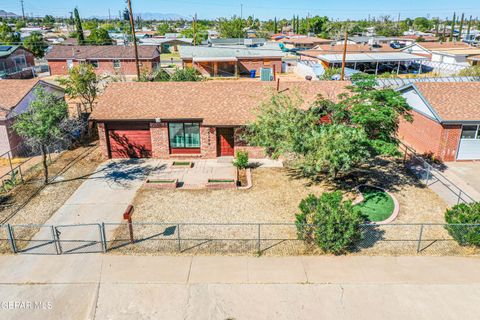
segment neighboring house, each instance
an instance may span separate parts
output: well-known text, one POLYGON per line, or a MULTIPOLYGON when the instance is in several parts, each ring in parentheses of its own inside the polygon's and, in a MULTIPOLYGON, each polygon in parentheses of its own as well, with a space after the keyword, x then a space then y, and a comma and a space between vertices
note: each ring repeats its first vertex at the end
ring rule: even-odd
MULTIPOLYGON (((346 63, 346 67, 351 69, 374 74, 389 72, 390 73, 409 73, 418 71, 411 68, 413 63, 427 58, 399 51, 392 48, 387 45, 377 45, 373 46, 367 45, 347 44, 346 63)), ((314 49, 301 52, 301 60, 310 60, 317 61, 322 64, 323 68, 341 68, 343 57, 343 45, 320 45, 314 49)))
POLYGON ((15 79, 26 79, 34 77, 34 68, 35 64, 34 59, 34 55, 29 51, 21 46, 13 45, 0 45, 0 78, 15 79))
POLYGON ((201 45, 218 46, 236 46, 240 45, 251 46, 261 46, 266 44, 266 39, 262 38, 209 38, 206 40, 202 41, 201 45))
POLYGON ((465 43, 461 42, 422 42, 420 43, 415 43, 402 49, 402 51, 426 57, 433 62, 463 66, 468 66, 471 64, 468 59, 471 56, 480 55, 480 48, 473 47, 465 43))
POLYGON ((243 46, 221 47, 189 46, 180 46, 179 51, 183 66, 196 68, 202 75, 215 77, 220 76, 227 77, 249 75, 251 70, 255 70, 258 76, 262 68, 267 68, 274 69, 276 73, 282 72, 282 59, 285 55, 275 43, 274 47, 265 45, 260 48, 252 48, 243 46))
POLYGON ((178 52, 178 47, 181 45, 192 45, 194 39, 190 38, 167 38, 155 37, 146 38, 140 39, 140 45, 149 45, 160 46, 160 53, 169 53, 178 52))
MULTIPOLYGON (((237 151, 242 150, 248 151, 250 158, 261 158, 265 156, 263 148, 248 146, 240 138, 243 127, 254 120, 262 102, 268 100, 271 94, 275 94, 276 84, 269 82, 225 81, 188 82, 176 82, 154 83, 124 82, 112 83, 106 88, 90 118, 97 122, 101 147, 105 156, 111 158, 125 158, 152 157, 165 159, 174 158, 213 158, 225 156, 234 156, 237 151)), ((304 107, 309 106, 321 93, 325 98, 336 99, 350 82, 330 81, 295 81, 297 82, 280 82, 278 91, 301 96, 304 102, 304 107)))
POLYGON ((471 160, 480 160, 480 82, 455 82, 451 83, 439 82, 420 82, 398 89, 413 109, 414 122, 410 123, 402 120, 399 127, 398 134, 399 139, 412 147, 418 152, 424 154, 432 154, 437 159, 444 161, 471 160))
POLYGON ((332 43, 332 40, 328 39, 324 39, 316 37, 308 37, 302 36, 304 37, 291 37, 279 40, 279 41, 284 43, 286 48, 290 49, 294 49, 305 50, 314 48, 315 46, 328 44, 332 43))
MULTIPOLYGON (((16 147, 21 142, 21 138, 15 133, 12 127, 15 120, 15 117, 27 111, 30 103, 35 99, 35 88, 42 87, 51 92, 54 92, 63 97, 64 93, 63 89, 44 81, 40 81, 37 79, 31 79, 29 80, 0 80, 0 155, 16 147)), ((16 150, 13 151, 13 156, 16 156, 16 150)))
MULTIPOLYGON (((88 63, 93 66, 98 74, 125 75, 136 75, 135 54, 133 46, 119 46, 115 45, 101 46, 73 46, 55 45, 47 54, 45 58, 48 62, 50 69, 51 75, 64 75, 68 74, 68 70, 79 63, 88 63)), ((160 52, 156 46, 138 46, 138 56, 142 70, 149 72, 156 68, 160 63, 160 52)))

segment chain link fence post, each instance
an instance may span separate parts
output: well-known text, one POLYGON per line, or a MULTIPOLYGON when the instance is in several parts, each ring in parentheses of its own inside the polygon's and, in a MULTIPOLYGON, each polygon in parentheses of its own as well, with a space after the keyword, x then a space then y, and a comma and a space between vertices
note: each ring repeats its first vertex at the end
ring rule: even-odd
POLYGON ((180 224, 178 224, 177 227, 177 234, 178 248, 178 252, 181 252, 181 239, 180 228, 180 224))
POLYGON ((60 245, 55 228, 54 226, 51 226, 51 230, 54 244, 57 255, 61 254, 61 249, 60 245))
POLYGON ((261 251, 261 224, 258 224, 257 235, 257 251, 259 255, 261 251))
POLYGON ((424 225, 422 224, 420 229, 418 242, 417 249, 417 253, 421 252, 420 251, 422 238, 423 233, 424 225))
POLYGON ((16 247, 13 230, 10 224, 8 224, 6 225, 7 231, 7 235, 10 246, 13 253, 17 253, 18 252, 16 247))
POLYGON ((103 221, 102 224, 100 226, 101 238, 102 242, 103 252, 106 253, 107 251, 107 242, 105 228, 105 224, 103 221))
POLYGON ((458 196, 457 203, 457 205, 460 204, 462 194, 462 190, 460 189, 458 196))

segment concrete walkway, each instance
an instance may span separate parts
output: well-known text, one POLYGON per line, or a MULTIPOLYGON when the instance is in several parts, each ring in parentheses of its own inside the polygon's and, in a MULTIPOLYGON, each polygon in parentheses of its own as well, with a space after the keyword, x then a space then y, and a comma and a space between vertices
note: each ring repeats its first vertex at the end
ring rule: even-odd
POLYGON ((244 319, 472 319, 477 319, 480 312, 480 258, 444 257, 269 257, 174 257, 94 255, 34 256, 0 256, 0 319, 244 319), (36 303, 44 307, 25 309, 24 305, 36 303))
POLYGON ((148 174, 163 169, 159 161, 155 160, 133 160, 111 160, 99 166, 93 175, 89 176, 57 212, 45 223, 46 227, 42 227, 29 244, 27 248, 29 253, 50 254, 55 253, 55 246, 51 243, 52 237, 52 231, 50 225, 90 224, 85 226, 77 226, 58 228, 61 239, 67 242, 64 250, 78 250, 82 252, 95 251, 102 251, 99 243, 100 233, 98 223, 105 222, 122 222, 124 209, 130 204, 139 188, 148 174), (88 243, 94 243, 90 247, 88 243), (81 240, 76 242, 72 240, 81 240))

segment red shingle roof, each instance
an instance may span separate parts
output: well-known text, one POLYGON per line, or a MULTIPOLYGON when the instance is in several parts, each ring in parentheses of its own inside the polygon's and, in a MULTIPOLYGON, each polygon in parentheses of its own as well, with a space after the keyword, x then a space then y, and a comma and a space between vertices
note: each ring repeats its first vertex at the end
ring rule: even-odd
POLYGON ((37 84, 39 80, 37 79, 31 79, 29 80, 0 80, 0 118, 5 118, 9 113, 33 88, 37 84))
MULTIPOLYGON (((259 106, 275 92, 276 83, 241 81, 209 81, 207 82, 177 82, 143 83, 134 82, 113 83, 109 85, 105 92, 100 98, 98 104, 92 114, 90 119, 103 120, 152 120, 156 118, 165 119, 203 119, 203 123, 207 125, 245 125, 254 119, 259 106)), ((298 93, 304 99, 304 105, 307 105, 315 100, 318 94, 322 94, 326 98, 335 99, 340 93, 345 92, 349 82, 329 81, 297 81, 295 82, 280 82, 280 91, 290 94, 298 93)))
POLYGON ((442 120, 447 121, 476 121, 480 120, 480 82, 453 82, 449 83, 441 82, 418 82, 415 85, 423 96, 435 110, 442 120))
MULTIPOLYGON (((70 59, 75 60, 98 59, 134 59, 134 47, 130 46, 119 46, 115 45, 101 46, 75 46, 55 45, 52 49, 46 56, 46 60, 63 60, 70 59)), ((146 60, 150 60, 160 55, 156 46, 138 46, 138 51, 139 59, 146 60)))

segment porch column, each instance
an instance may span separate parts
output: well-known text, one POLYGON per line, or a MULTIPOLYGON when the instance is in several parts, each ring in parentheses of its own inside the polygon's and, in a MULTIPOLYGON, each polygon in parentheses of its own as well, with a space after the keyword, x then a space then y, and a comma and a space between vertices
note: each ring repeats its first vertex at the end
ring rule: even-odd
POLYGON ((378 67, 379 63, 378 60, 376 64, 375 75, 378 75, 378 67))
POLYGON ((213 70, 214 76, 215 78, 218 74, 218 62, 215 61, 213 66, 213 70))
POLYGON ((399 75, 400 67, 401 62, 399 60, 397 68, 397 75, 399 75))
POLYGON ((238 67, 238 63, 236 60, 234 63, 234 68, 235 72, 234 70, 235 77, 238 77, 239 76, 238 67))

